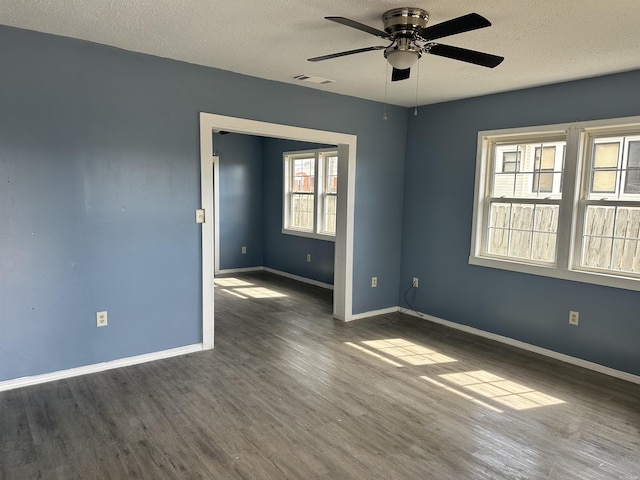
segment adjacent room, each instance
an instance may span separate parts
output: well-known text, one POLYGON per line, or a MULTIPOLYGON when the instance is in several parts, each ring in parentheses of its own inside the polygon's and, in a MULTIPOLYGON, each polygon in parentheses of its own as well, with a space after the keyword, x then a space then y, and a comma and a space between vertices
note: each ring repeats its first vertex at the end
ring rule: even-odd
POLYGON ((0 479, 168 478, 273 479, 640 479, 640 124, 640 9, 635 0, 542 2, 515 6, 512 1, 424 3, 319 0, 303 6, 281 1, 187 2, 70 0, 24 2, 9 0, 0 3, 0 479))

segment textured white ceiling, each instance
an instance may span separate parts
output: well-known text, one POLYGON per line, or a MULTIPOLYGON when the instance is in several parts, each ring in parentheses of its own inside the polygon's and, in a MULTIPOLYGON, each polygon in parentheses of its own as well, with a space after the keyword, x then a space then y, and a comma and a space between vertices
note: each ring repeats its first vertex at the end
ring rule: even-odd
POLYGON ((39 0, 0 0, 0 24, 82 39, 125 49, 222 69, 257 77, 380 101, 405 106, 420 105, 640 68, 640 0, 459 0, 411 2, 386 0, 297 0, 39 0), (381 14, 388 9, 406 6, 423 8, 431 14, 430 25, 472 12, 480 13, 493 23, 492 27, 441 39, 442 43, 483 51, 507 57, 499 67, 490 69, 429 55, 422 57, 410 80, 386 84, 387 65, 380 50, 316 63, 305 61, 310 57, 386 43, 371 35, 325 20, 323 16, 342 16, 382 29, 381 14), (300 73, 336 80, 330 85, 303 84, 292 78, 300 73))

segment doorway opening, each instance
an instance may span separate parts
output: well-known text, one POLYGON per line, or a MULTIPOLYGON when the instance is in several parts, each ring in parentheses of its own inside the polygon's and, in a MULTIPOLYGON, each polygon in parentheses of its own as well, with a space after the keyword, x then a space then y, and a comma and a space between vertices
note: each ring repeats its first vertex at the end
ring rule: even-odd
POLYGON ((338 168, 339 186, 337 198, 337 223, 335 243, 333 317, 347 322, 352 319, 353 238, 354 222, 356 147, 357 136, 348 134, 304 128, 200 112, 201 181, 201 200, 206 219, 202 227, 203 349, 213 349, 214 338, 213 279, 218 260, 216 254, 214 228, 218 226, 219 212, 219 204, 214 197, 220 188, 214 188, 214 180, 219 178, 218 172, 213 173, 218 160, 214 157, 213 142, 213 133, 221 131, 243 134, 323 144, 332 144, 338 147, 338 168))

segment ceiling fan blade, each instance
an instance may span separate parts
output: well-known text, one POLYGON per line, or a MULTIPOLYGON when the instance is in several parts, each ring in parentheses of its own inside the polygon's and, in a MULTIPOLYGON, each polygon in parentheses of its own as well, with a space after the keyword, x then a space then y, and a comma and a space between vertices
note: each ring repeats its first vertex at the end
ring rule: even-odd
POLYGON ((419 36, 426 40, 433 40, 444 37, 491 26, 491 23, 487 19, 476 13, 471 13, 466 15, 449 20, 429 27, 424 28, 418 32, 419 36))
POLYGON ((503 57, 453 46, 438 44, 432 44, 427 50, 428 53, 440 56, 474 64, 491 68, 498 66, 504 59, 503 57))
POLYGON ((367 47, 353 50, 345 51, 327 55, 310 58, 307 60, 311 62, 316 62, 331 59, 349 55, 365 52, 377 50, 382 50, 386 48, 385 46, 374 46, 372 47, 367 47))
POLYGON ((351 27, 384 39, 388 39, 391 37, 385 32, 369 26, 344 17, 336 16, 328 16, 324 18, 326 19, 347 26, 351 27))
POLYGON ((398 81, 408 79, 410 76, 410 68, 404 69, 399 69, 393 68, 391 81, 398 81))

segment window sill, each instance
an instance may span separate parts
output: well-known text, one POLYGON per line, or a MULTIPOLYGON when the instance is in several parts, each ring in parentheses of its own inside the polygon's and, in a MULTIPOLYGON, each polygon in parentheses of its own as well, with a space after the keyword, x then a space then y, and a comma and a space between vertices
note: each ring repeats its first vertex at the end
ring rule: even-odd
POLYGON ((550 266, 527 264, 509 260, 477 256, 469 256, 469 264, 473 265, 542 276, 597 285, 636 291, 640 291, 640 279, 610 275, 603 273, 564 269, 556 266, 550 266))
POLYGON ((335 235, 322 234, 318 233, 283 228, 281 231, 282 234, 297 236, 314 239, 326 241, 335 242, 335 235))

